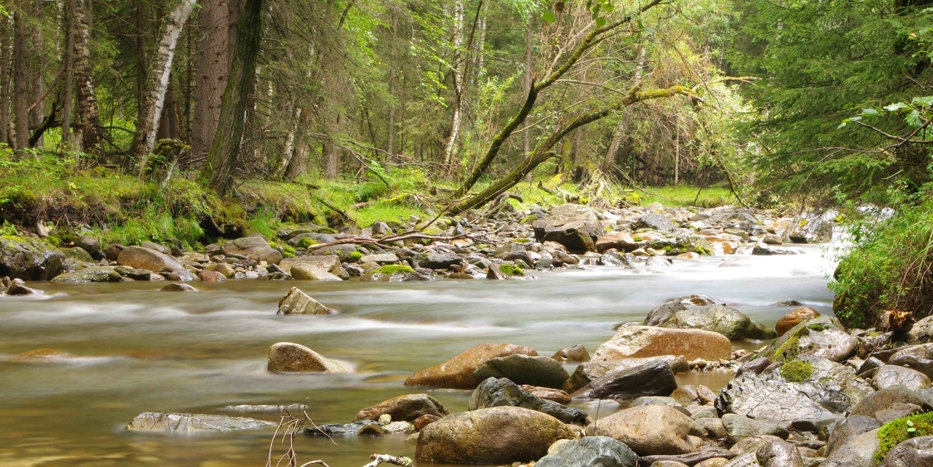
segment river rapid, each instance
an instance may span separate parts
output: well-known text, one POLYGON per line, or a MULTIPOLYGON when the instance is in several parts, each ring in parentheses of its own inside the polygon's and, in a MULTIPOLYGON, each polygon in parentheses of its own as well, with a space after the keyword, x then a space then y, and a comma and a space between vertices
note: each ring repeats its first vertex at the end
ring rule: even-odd
MULTIPOLYGON (((403 387, 402 380, 411 372, 443 361, 471 346, 483 343, 511 343, 532 346, 543 356, 574 344, 583 344, 590 352, 613 335, 614 324, 642 320, 649 310, 667 298, 702 293, 722 300, 770 327, 791 308, 773 304, 793 299, 829 315, 833 296, 826 284, 834 262, 824 247, 792 247, 801 254, 790 256, 733 256, 684 261, 645 274, 603 267, 535 273, 537 281, 438 281, 401 283, 237 281, 215 284, 195 283, 199 293, 159 293, 160 282, 65 285, 45 283, 29 284, 46 292, 45 297, 1 297, 0 307, 0 465, 44 466, 48 465, 83 466, 132 465, 253 466, 265 464, 272 430, 184 436, 124 432, 126 423, 143 411, 211 413, 249 416, 278 422, 278 414, 239 414, 223 410, 225 406, 239 404, 306 404, 315 423, 347 423, 359 410, 388 398, 421 390, 403 387), (329 357, 351 362, 359 370, 352 374, 314 375, 276 375, 265 371, 268 346, 281 340, 303 344, 329 357), (335 316, 276 316, 277 301, 294 285, 341 313, 335 316), (27 361, 15 355, 39 349, 53 349, 71 356, 27 361)), ((414 456, 414 446, 397 437, 328 440, 301 437, 295 443, 301 463, 322 458, 332 467, 359 467, 373 453, 414 456)), ((681 384, 705 384, 718 391, 730 378, 728 373, 698 373, 677 376, 681 384)), ((430 390, 451 412, 466 410, 468 391, 430 390)), ((745 343, 736 345, 754 349, 762 343, 745 343)))

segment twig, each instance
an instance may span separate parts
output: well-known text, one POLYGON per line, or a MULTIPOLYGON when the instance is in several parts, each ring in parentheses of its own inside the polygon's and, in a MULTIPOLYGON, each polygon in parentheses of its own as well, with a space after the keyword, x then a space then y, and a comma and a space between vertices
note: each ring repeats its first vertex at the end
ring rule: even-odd
POLYGON ((413 467, 413 461, 407 457, 398 457, 381 454, 373 454, 369 457, 374 460, 362 467, 375 467, 382 463, 387 463, 407 467, 413 467))

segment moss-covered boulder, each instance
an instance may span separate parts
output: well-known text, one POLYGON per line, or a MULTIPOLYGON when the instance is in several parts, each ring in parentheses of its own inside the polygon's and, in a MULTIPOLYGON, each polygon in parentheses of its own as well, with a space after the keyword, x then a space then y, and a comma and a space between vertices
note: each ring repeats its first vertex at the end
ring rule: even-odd
POLYGON ((838 321, 830 317, 820 317, 799 323, 773 342, 763 350, 760 356, 767 357, 774 361, 791 361, 802 355, 809 355, 820 358, 826 358, 838 362, 844 361, 855 353, 858 347, 858 339, 846 333, 838 321))
POLYGON ((50 247, 38 239, 14 236, 0 236, 0 277, 5 276, 27 280, 50 280, 62 272, 65 256, 61 251, 50 247))
MULTIPOLYGON (((930 412, 897 419, 890 422, 881 427, 878 431, 877 436, 879 440, 879 446, 874 458, 879 462, 885 461, 888 454, 894 447, 907 440, 912 438, 933 436, 933 412, 930 412)), ((930 464, 918 462, 910 465, 928 465, 930 464)), ((926 446, 933 447, 933 444, 928 441, 926 446)), ((928 459, 933 460, 933 455, 928 454, 928 459)), ((915 463, 920 459, 914 459, 915 463)))
POLYGON ((416 456, 419 462, 447 464, 506 464, 535 461, 547 454, 548 447, 557 440, 576 438, 575 432, 571 428, 552 416, 533 410, 517 407, 508 406, 486 408, 448 416, 434 422, 424 428, 417 440, 416 456))

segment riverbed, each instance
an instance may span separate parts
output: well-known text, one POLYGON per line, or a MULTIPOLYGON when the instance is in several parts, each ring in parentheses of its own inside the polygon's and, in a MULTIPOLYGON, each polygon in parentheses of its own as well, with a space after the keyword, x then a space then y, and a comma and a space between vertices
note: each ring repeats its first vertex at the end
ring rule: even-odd
MULTIPOLYGON (((410 372, 441 362, 471 346, 483 343, 513 343, 535 347, 542 356, 574 344, 583 344, 590 352, 613 335, 613 325, 628 321, 641 321, 651 308, 668 298, 701 293, 722 300, 770 327, 792 307, 774 304, 792 299, 830 314, 833 294, 826 286, 834 261, 824 247, 804 246, 793 256, 727 256, 687 260, 641 273, 602 267, 534 273, 536 281, 438 281, 394 283, 263 281, 249 280, 213 284, 195 283, 199 293, 158 292, 163 283, 69 284, 31 283, 47 295, 43 297, 0 297, 0 465, 124 466, 129 465, 253 466, 265 464, 272 431, 262 431, 185 436, 127 433, 123 426, 143 411, 212 413, 251 416, 278 422, 278 414, 240 414, 225 411, 224 406, 240 404, 306 404, 315 423, 346 423, 362 408, 397 395, 421 391, 401 385, 410 372), (357 366, 354 374, 316 375, 278 375, 265 372, 268 345, 282 341, 295 342, 357 366), (276 302, 294 285, 340 313, 335 316, 276 316, 276 302), (71 355, 36 362, 16 358, 16 354, 45 348, 71 355)), ((295 438, 300 461, 323 459, 332 467, 359 467, 373 452, 413 456, 414 448, 398 436, 336 440, 336 446, 327 439, 295 438)), ((705 384, 717 391, 731 375, 713 372, 678 376, 680 384, 705 384)), ((466 410, 468 391, 430 390, 451 411, 466 410)), ((737 347, 755 348, 762 343, 740 343, 737 347)))

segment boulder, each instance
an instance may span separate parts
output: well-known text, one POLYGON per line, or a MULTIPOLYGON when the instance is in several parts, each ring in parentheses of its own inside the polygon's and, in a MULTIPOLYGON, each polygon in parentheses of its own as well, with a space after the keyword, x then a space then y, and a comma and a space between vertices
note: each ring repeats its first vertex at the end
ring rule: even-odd
POLYGON ((281 342, 272 345, 269 349, 267 370, 271 372, 305 372, 328 373, 342 373, 351 371, 347 367, 335 361, 326 358, 307 347, 295 343, 281 342))
POLYGON ((777 424, 762 420, 757 420, 736 414, 724 414, 722 417, 722 423, 729 435, 734 439, 750 436, 771 435, 786 439, 789 434, 788 430, 777 424))
POLYGON ((821 317, 801 322, 767 346, 761 355, 769 358, 774 361, 790 361, 802 355, 808 355, 820 358, 826 358, 838 362, 844 361, 854 354, 858 347, 858 339, 845 332, 836 319, 828 317, 821 317))
POLYGON ((803 461, 800 454, 793 445, 785 441, 778 440, 774 440, 759 448, 756 452, 756 457, 761 467, 803 467, 803 461))
POLYGON ((933 378, 933 343, 929 344, 923 344, 905 347, 898 350, 889 358, 888 363, 895 365, 903 366, 914 369, 923 373, 929 377, 933 378))
POLYGON ((863 415, 878 418, 879 413, 893 408, 899 405, 908 405, 921 407, 925 411, 933 410, 933 407, 928 400, 920 393, 901 386, 882 389, 868 395, 860 400, 851 411, 851 415, 863 415))
POLYGON ((61 274, 52 279, 52 282, 65 283, 85 283, 108 282, 120 282, 124 280, 122 276, 117 272, 115 267, 111 266, 92 266, 72 272, 61 274))
POLYGON ((204 432, 221 432, 267 428, 272 428, 277 425, 271 422, 242 417, 233 417, 217 415, 145 412, 136 416, 126 427, 126 431, 147 432, 164 432, 181 433, 204 432))
POLYGON ((546 455, 549 446, 559 439, 571 439, 577 437, 572 429, 555 418, 540 412, 518 407, 492 407, 447 416, 426 426, 417 439, 416 457, 419 462, 448 464, 505 464, 534 461, 546 455))
POLYGON ((586 413, 579 409, 567 407, 559 403, 543 399, 533 395, 506 378, 488 378, 479 384, 470 397, 469 410, 476 410, 490 407, 507 406, 516 406, 538 411, 552 416, 565 423, 580 425, 586 425, 588 419, 586 413))
POLYGON ((677 226, 670 218, 664 215, 656 213, 651 213, 640 216, 636 222, 634 228, 639 229, 646 228, 666 233, 672 232, 677 226))
POLYGON ((217 271, 215 271, 204 269, 198 273, 198 278, 203 282, 215 283, 218 282, 223 282, 227 279, 225 275, 217 271))
POLYGON ((912 390, 918 390, 929 389, 931 386, 931 381, 928 376, 918 371, 905 367, 893 365, 883 365, 875 371, 874 377, 872 379, 872 386, 876 389, 883 389, 898 386, 902 386, 912 390))
POLYGON ((826 443, 824 453, 826 456, 831 455, 834 451, 847 443, 856 436, 880 428, 881 424, 875 418, 863 415, 850 415, 850 416, 835 424, 826 443))
POLYGON ((646 317, 643 324, 647 326, 659 326, 667 321, 676 313, 687 309, 685 305, 678 299, 671 299, 673 300, 668 300, 652 309, 646 317))
POLYGON ((808 420, 820 425, 843 418, 845 414, 872 392, 871 388, 848 367, 828 360, 805 357, 804 361, 812 367, 812 374, 801 382, 786 381, 777 368, 760 374, 744 373, 730 381, 715 401, 718 413, 734 413, 752 418, 784 422, 808 420))
POLYGON ((583 345, 578 344, 562 349, 556 352, 551 358, 560 362, 585 362, 590 360, 590 356, 583 345))
POLYGON ((781 336, 801 322, 820 317, 820 314, 815 309, 805 306, 801 306, 783 316, 775 325, 775 330, 778 336, 781 336))
POLYGON ((342 266, 340 259, 337 255, 324 254, 326 255, 308 256, 303 256, 291 258, 285 258, 278 263, 278 267, 290 274, 294 275, 293 269, 296 265, 303 264, 309 265, 319 270, 338 276, 341 274, 342 266))
POLYGON ((420 266, 431 269, 445 269, 458 264, 462 264, 463 260, 460 256, 452 253, 438 252, 432 252, 427 254, 425 258, 420 261, 420 266))
POLYGON ((672 329, 648 326, 631 326, 624 326, 608 341, 599 346, 593 356, 593 360, 609 360, 666 355, 682 355, 688 360, 702 359, 707 360, 725 360, 731 358, 731 343, 724 335, 715 332, 693 329, 672 329))
POLYGON ((565 204, 553 208, 547 216, 534 222, 533 226, 535 237, 538 242, 553 241, 563 245, 572 252, 578 252, 591 251, 595 249, 595 240, 602 232, 598 217, 592 208, 573 204, 565 204))
POLYGON ((833 233, 833 224, 832 217, 823 214, 807 213, 794 218, 790 226, 785 232, 785 238, 794 243, 826 243, 831 241, 833 233))
POLYGON ((670 318, 659 325, 662 327, 680 329, 700 329, 719 333, 734 341, 746 338, 759 339, 773 338, 776 334, 767 330, 761 325, 752 321, 748 316, 733 308, 722 305, 712 305, 701 308, 685 308, 674 311, 670 318))
POLYGON ((535 462, 535 467, 636 467, 638 460, 638 455, 622 442, 606 436, 588 436, 578 440, 557 441, 548 451, 548 455, 535 462))
POLYGON ((277 314, 282 315, 327 315, 336 314, 337 312, 325 306, 309 296, 297 288, 292 287, 288 293, 279 302, 277 314))
POLYGON ((570 403, 572 399, 568 393, 560 389, 542 387, 527 385, 521 385, 520 387, 532 395, 543 399, 552 401, 561 404, 566 405, 570 403))
MULTIPOLYGON (((9 296, 19 296, 40 295, 44 292, 26 286, 23 280, 15 277, 6 287, 5 294, 9 296)), ((4 286, 0 283, 0 294, 4 293, 4 286)), ((5 280, 9 278, 4 277, 5 280)))
POLYGON ((193 280, 193 275, 189 272, 177 261, 173 258, 160 252, 147 248, 136 246, 130 246, 122 250, 117 257, 117 262, 122 265, 134 268, 144 269, 155 272, 161 272, 166 271, 178 274, 183 280, 193 280))
POLYGON ((874 429, 854 437, 827 456, 821 467, 875 467, 877 463, 874 458, 876 452, 880 444, 877 435, 878 429, 874 429))
POLYGON ((578 397, 593 399, 603 399, 630 400, 643 396, 667 396, 678 387, 673 372, 669 363, 663 360, 653 360, 637 366, 624 368, 620 371, 611 371, 600 378, 590 382, 588 386, 577 393, 578 397))
POLYGON ((474 376, 477 381, 482 381, 488 378, 506 378, 518 384, 526 384, 554 388, 561 388, 569 375, 560 363, 553 359, 542 356, 532 356, 521 354, 513 354, 503 357, 498 357, 487 360, 474 371, 474 376))
POLYGON ((470 348, 445 362, 435 366, 417 371, 403 382, 407 386, 418 386, 463 389, 474 389, 479 382, 475 378, 474 373, 482 364, 491 359, 516 354, 536 356, 537 352, 533 348, 511 344, 482 344, 470 348))
POLYGON ((622 359, 623 360, 591 360, 578 366, 565 383, 562 389, 568 392, 574 392, 587 386, 591 381, 598 380, 611 373, 620 374, 631 368, 637 367, 652 361, 664 361, 669 365, 674 373, 688 371, 687 360, 682 356, 664 355, 655 357, 622 359))
POLYGON ((226 255, 234 254, 241 255, 256 261, 264 261, 269 264, 277 264, 283 259, 283 255, 279 251, 272 248, 265 239, 260 236, 253 236, 251 237, 243 237, 224 243, 222 250, 226 255))
POLYGON ((61 252, 48 246, 38 239, 12 236, 0 236, 0 277, 6 276, 31 281, 50 280, 61 273, 66 256, 61 252))
POLYGON ((197 289, 192 286, 188 284, 173 282, 167 284, 160 289, 160 291, 165 292, 197 292, 197 289))
POLYGON ((448 411, 440 402, 426 394, 409 394, 395 397, 359 411, 353 421, 366 420, 377 420, 381 415, 388 414, 395 421, 413 421, 424 415, 433 415, 439 417, 448 416, 448 411))
POLYGON ((606 234, 598 238, 595 243, 595 250, 601 253, 611 249, 615 249, 621 252, 631 252, 638 248, 638 244, 635 240, 630 232, 614 231, 606 234))
POLYGON ((933 436, 921 436, 902 441, 890 450, 881 464, 881 467, 902 467, 929 466, 933 465, 933 436))
POLYGON ((925 343, 933 341, 933 316, 927 316, 913 324, 912 328, 908 332, 911 340, 916 342, 925 343))
POLYGON ((341 278, 316 265, 308 263, 298 263, 291 266, 290 273, 295 280, 328 281, 342 281, 341 278))
POLYGON ((695 452, 699 447, 689 437, 692 425, 692 419, 672 407, 663 405, 647 405, 622 410, 600 420, 586 429, 588 435, 602 435, 611 437, 624 443, 641 456, 660 454, 681 454, 695 452))

